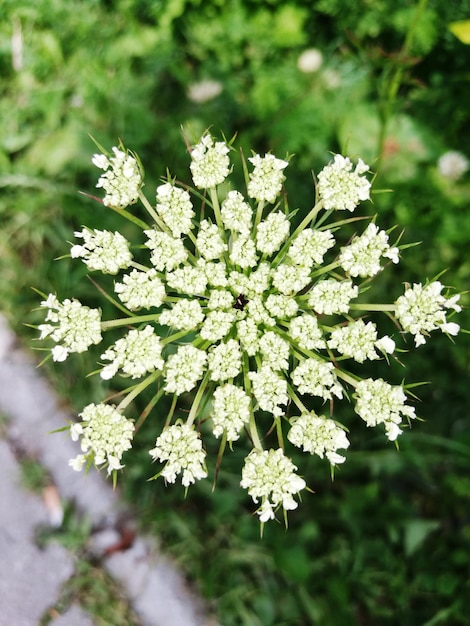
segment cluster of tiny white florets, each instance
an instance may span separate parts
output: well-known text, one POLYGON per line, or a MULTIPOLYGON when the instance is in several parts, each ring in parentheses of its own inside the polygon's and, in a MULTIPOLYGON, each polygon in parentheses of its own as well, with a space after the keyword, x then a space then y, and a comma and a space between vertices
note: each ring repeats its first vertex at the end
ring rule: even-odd
POLYGON ((88 404, 79 415, 82 421, 75 423, 71 426, 71 436, 74 441, 80 440, 82 454, 69 461, 69 465, 76 471, 80 471, 87 462, 92 462, 97 466, 107 464, 108 474, 123 467, 121 460, 123 454, 126 450, 130 449, 134 431, 134 424, 111 405, 103 404, 88 404))
POLYGON ((247 189, 248 196, 260 202, 274 203, 282 188, 282 184, 285 179, 283 171, 288 165, 288 162, 277 158, 273 154, 268 154, 263 157, 257 154, 247 159, 253 164, 254 168, 249 177, 249 181, 247 189))
POLYGON ((213 433, 215 437, 219 437, 225 432, 228 441, 235 441, 239 439, 239 433, 250 418, 250 398, 242 388, 227 382, 224 386, 216 388, 214 392, 211 415, 213 424, 213 433))
POLYGON ((292 382, 301 394, 307 394, 323 398, 325 400, 331 400, 333 395, 342 399, 343 390, 337 379, 334 369, 333 363, 319 360, 312 358, 307 358, 298 365, 292 372, 292 382))
POLYGON ((169 183, 165 183, 157 188, 156 193, 156 208, 159 215, 163 220, 166 225, 171 231, 174 237, 178 237, 182 234, 187 234, 193 226, 192 219, 195 215, 190 196, 188 192, 169 183))
POLYGON ((266 219, 258 225, 256 236, 256 245, 258 250, 264 254, 271 255, 278 250, 289 234, 290 223, 286 216, 280 212, 270 213, 266 219))
POLYGON ((245 200, 242 194, 235 190, 228 191, 228 193, 226 198, 221 205, 221 218, 226 229, 248 236, 252 228, 252 219, 253 211, 250 205, 245 200))
POLYGON ((287 381, 282 377, 268 365, 264 364, 256 372, 252 371, 247 374, 252 382, 252 388, 253 394, 261 410, 271 413, 275 416, 280 416, 285 412, 285 408, 289 402, 289 397, 287 391, 287 381))
POLYGON ((114 377, 118 371, 133 378, 140 378, 145 374, 157 370, 162 370, 164 363, 161 354, 162 347, 159 338, 156 334, 152 326, 148 325, 142 330, 131 329, 126 336, 120 339, 100 356, 103 361, 111 361, 111 363, 103 368, 99 375, 104 379, 110 379, 114 377))
POLYGON ((86 351, 91 345, 100 343, 102 339, 101 330, 101 312, 83 305, 77 300, 66 299, 61 303, 54 294, 49 294, 46 300, 41 302, 41 307, 47 308, 46 323, 39 326, 41 340, 49 336, 57 345, 52 348, 52 356, 54 361, 64 361, 70 353, 78 353, 86 351))
POLYGON ((213 138, 207 133, 202 138, 199 144, 192 148, 190 169, 192 174, 194 184, 199 188, 207 189, 212 188, 223 182, 229 173, 230 161, 228 156, 229 148, 225 142, 214 142, 213 138))
POLYGON ((332 466, 345 462, 345 457, 337 453, 337 449, 347 449, 351 443, 347 438, 345 430, 337 424, 331 419, 317 416, 313 411, 309 413, 305 413, 291 421, 292 426, 288 434, 289 441, 294 445, 302 448, 306 452, 317 455, 322 459, 325 455, 332 466))
POLYGON ((292 243, 288 251, 287 255, 294 263, 310 267, 314 264, 320 265, 323 261, 324 256, 328 250, 335 245, 335 240, 330 230, 316 230, 309 228, 302 231, 292 243))
POLYGON ((395 263, 399 263, 399 251, 397 247, 391 247, 388 243, 388 236, 385 231, 381 230, 373 223, 370 223, 362 235, 354 239, 352 243, 342 249, 339 258, 339 263, 346 273, 354 277, 371 277, 378 273, 381 269, 380 261, 382 257, 389 258, 395 263))
POLYGON ((179 330, 189 330, 197 328, 204 318, 204 314, 201 306, 198 300, 183 299, 178 300, 171 308, 166 309, 160 314, 159 323, 165 325, 170 326, 179 330))
POLYGON ((202 446, 202 442, 196 430, 190 425, 178 423, 164 429, 156 441, 155 446, 149 453, 153 459, 166 463, 161 473, 166 482, 174 483, 178 475, 182 473, 182 484, 186 487, 207 476, 207 472, 205 468, 205 452, 202 446))
POLYGON ((104 205, 119 208, 124 208, 137 201, 142 184, 142 173, 136 159, 126 152, 116 147, 113 147, 114 157, 108 157, 103 154, 95 154, 92 159, 93 164, 97 167, 106 171, 101 176, 96 186, 105 190, 106 194, 103 200, 104 205))
POLYGON ((403 416, 409 419, 415 418, 415 409, 405 404, 407 398, 402 386, 393 386, 381 379, 366 379, 358 382, 355 391, 356 401, 355 406, 355 410, 362 419, 366 422, 367 426, 376 426, 379 424, 384 424, 386 435, 393 442, 402 431, 399 427, 402 421, 403 416))
POLYGON ((207 260, 212 260, 221 258, 227 249, 227 244, 224 243, 220 234, 219 229, 216 224, 212 224, 207 220, 202 220, 200 224, 199 230, 196 241, 196 245, 202 256, 207 260))
POLYGON ((82 231, 74 233, 75 237, 84 239, 83 245, 73 245, 70 252, 72 258, 82 258, 84 262, 90 270, 98 270, 104 273, 113 274, 117 274, 119 270, 128 268, 132 261, 132 255, 129 248, 129 243, 119 232, 113 232, 96 230, 92 231, 83 227, 82 231))
POLYGON ((169 356, 166 363, 165 380, 165 390, 170 393, 174 393, 178 395, 191 391, 202 377, 207 363, 207 355, 205 351, 198 349, 191 345, 184 345, 179 347, 176 353, 169 356))
POLYGON ((332 332, 327 344, 329 348, 337 350, 342 355, 352 358, 356 361, 361 363, 367 360, 374 360, 380 358, 375 349, 390 354, 394 353, 395 343, 390 337, 385 336, 380 339, 377 338, 377 330, 375 324, 371 322, 366 323, 361 319, 351 322, 345 326, 336 327, 332 332))
POLYGON ((347 280, 339 281, 335 279, 324 279, 315 284, 309 293, 308 303, 316 313, 329 315, 336 314, 345 314, 349 312, 350 301, 358 296, 359 291, 358 286, 353 284, 351 280, 347 280))
POLYGON ((115 283, 114 290, 120 299, 129 309, 133 311, 143 308, 160 307, 164 300, 166 294, 164 285, 161 279, 159 278, 155 269, 151 269, 146 271, 140 271, 135 269, 130 272, 130 274, 124 274, 122 283, 115 283))
MULTIPOLYGON (((288 443, 337 465, 344 462, 349 443, 344 426, 303 406, 306 401, 329 402, 331 412, 336 399, 352 396, 356 412, 370 427, 382 424, 390 441, 401 433, 402 420, 415 418, 414 408, 406 404, 405 386, 393 386, 381 379, 363 379, 344 368, 344 362, 386 359, 396 351, 395 340, 387 335, 379 337, 377 324, 367 317, 378 310, 394 316, 404 332, 413 334, 418 347, 435 328, 455 336, 460 327, 446 318, 449 311, 460 312, 459 296, 445 297, 441 282, 412 285, 392 304, 363 304, 364 282, 381 271, 384 258, 399 263, 399 248, 390 245, 388 234, 372 223, 335 254, 340 226, 356 218, 327 222, 318 211, 354 210, 358 203, 369 198, 368 167, 360 158, 355 168, 349 158, 339 155, 318 174, 317 203, 297 224, 278 203, 271 211, 264 205, 278 202, 288 163, 269 154, 252 156, 246 195, 230 189, 222 199, 220 187, 230 173, 229 147, 207 134, 190 150, 191 172, 195 186, 204 190, 204 218, 198 222, 192 200, 202 194, 178 186, 171 177, 157 188, 155 207, 141 197, 155 225, 143 231, 148 240, 134 250, 140 261, 134 261, 128 241, 118 233, 85 229, 74 234, 84 242, 71 248, 71 257, 81 258, 89 269, 114 274, 131 267, 113 286, 124 318, 102 322, 101 313, 74 300, 59 301, 52 293, 40 304, 47 309, 46 323, 40 326, 41 337, 53 339, 52 359, 62 361, 72 352, 81 352, 102 341, 102 332, 120 327, 128 330, 101 354, 101 378, 110 379, 117 375, 144 381, 130 386, 119 406, 89 405, 71 430, 73 439, 81 439, 82 453, 69 462, 75 470, 90 462, 108 465, 108 472, 120 469, 122 452, 130 448, 134 425, 121 414, 138 393, 156 381, 158 392, 175 395, 169 415, 150 455, 165 465, 159 474, 172 484, 180 473, 184 487, 207 476, 203 443, 195 421, 203 410, 214 436, 221 439, 221 451, 246 431, 253 449, 244 462, 241 484, 259 505, 258 513, 261 523, 271 519, 280 506, 286 511, 298 507, 294 497, 307 485, 285 452, 283 430, 288 423, 288 443), (173 419, 178 396, 194 391, 194 400, 185 422, 173 419), (262 442, 273 436, 277 433, 279 449, 262 450, 262 442), (149 257, 148 268, 139 257, 149 257), (260 438, 261 423, 267 427, 260 438)), ((121 209, 137 199, 143 179, 136 159, 115 147, 113 159, 96 154, 92 161, 105 171, 98 185, 106 190, 104 203, 121 209)))
POLYGON ((442 295, 443 286, 438 280, 426 285, 414 284, 412 288, 408 288, 403 295, 398 298, 395 304, 395 315, 404 330, 414 335, 416 347, 426 342, 425 337, 432 331, 438 329, 450 335, 457 335, 460 328, 456 322, 447 322, 446 315, 448 310, 452 309, 458 312, 462 309, 458 303, 460 293, 448 299, 442 295))
POLYGON ((165 270, 170 271, 176 268, 187 260, 188 253, 181 239, 177 239, 164 232, 156 230, 145 230, 144 232, 148 239, 146 245, 152 252, 150 260, 155 269, 161 272, 165 270))
POLYGON ((326 210, 346 210, 353 211, 358 205, 360 201, 369 200, 371 184, 364 175, 370 168, 360 158, 354 170, 352 169, 353 165, 349 158, 336 154, 332 163, 326 166, 318 175, 318 192, 321 199, 326 210))
POLYGON ((286 511, 296 509, 298 504, 293 497, 306 487, 305 481, 295 473, 296 467, 290 459, 286 457, 282 449, 263 451, 253 449, 246 459, 242 472, 241 486, 246 489, 256 504, 261 500, 261 505, 257 511, 261 523, 274 518, 274 511, 281 506, 286 511))

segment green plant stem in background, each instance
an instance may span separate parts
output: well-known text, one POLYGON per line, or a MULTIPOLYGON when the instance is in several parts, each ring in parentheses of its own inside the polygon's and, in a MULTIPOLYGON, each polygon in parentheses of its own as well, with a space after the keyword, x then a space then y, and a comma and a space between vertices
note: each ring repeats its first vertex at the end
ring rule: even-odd
POLYGON ((379 89, 379 96, 377 104, 380 122, 380 126, 377 149, 378 159, 376 167, 377 172, 380 172, 380 165, 383 159, 386 146, 385 142, 386 140, 389 124, 395 112, 398 92, 403 81, 406 69, 410 61, 409 56, 411 52, 416 29, 429 1, 427 0, 419 0, 412 20, 410 22, 403 46, 400 51, 396 54, 384 68, 379 89))

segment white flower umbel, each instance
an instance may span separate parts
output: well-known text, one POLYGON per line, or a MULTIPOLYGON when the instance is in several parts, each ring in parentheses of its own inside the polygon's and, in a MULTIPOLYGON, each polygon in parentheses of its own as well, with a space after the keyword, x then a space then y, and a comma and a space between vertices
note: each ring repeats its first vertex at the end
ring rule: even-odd
POLYGON ((123 283, 115 283, 114 289, 119 298, 129 309, 133 311, 144 308, 160 307, 164 300, 165 296, 165 288, 155 269, 150 269, 146 271, 141 271, 134 269, 130 273, 123 276, 123 283))
POLYGON ((217 225, 211 223, 207 220, 202 220, 200 224, 199 230, 196 241, 196 246, 201 255, 207 260, 212 260, 220 258, 227 249, 227 245, 223 242, 217 225))
POLYGON ((261 500, 261 505, 257 511, 260 521, 264 522, 274 518, 274 512, 281 506, 285 511, 294 510, 298 505, 293 496, 297 494, 306 487, 305 481, 295 473, 296 467, 288 457, 286 457, 282 449, 263 451, 255 449, 246 457, 242 473, 241 487, 246 489, 256 505, 261 500))
POLYGON ((165 325, 171 326, 173 328, 181 330, 191 330, 197 328, 204 318, 204 314, 201 306, 198 300, 192 300, 183 298, 175 303, 173 307, 167 309, 162 312, 159 318, 159 323, 165 325))
POLYGON ((349 307, 350 301, 358 296, 358 287, 349 280, 338 281, 335 279, 327 279, 319 281, 310 291, 309 294, 308 303, 317 313, 330 315, 333 314, 344 314, 349 312, 349 307))
POLYGON ((212 348, 208 355, 208 364, 211 380, 216 381, 226 381, 235 378, 239 373, 241 369, 241 363, 242 355, 239 344, 236 340, 231 339, 226 342, 212 348))
POLYGON ((248 236, 252 228, 252 219, 253 211, 251 207, 244 199, 242 194, 234 189, 228 192, 226 199, 222 202, 221 209, 221 218, 226 229, 248 236))
POLYGON ((326 343, 321 330, 318 325, 318 320, 314 315, 304 314, 296 317, 291 320, 289 326, 289 333, 292 339, 302 348, 310 350, 326 348, 326 343))
POLYGON ((345 457, 337 453, 337 449, 347 449, 351 443, 347 438, 345 430, 342 428, 331 419, 318 416, 313 412, 303 414, 299 417, 291 420, 291 428, 288 434, 288 438, 291 443, 307 452, 315 454, 321 458, 326 456, 332 466, 345 462, 345 457))
POLYGON ((224 338, 228 334, 236 320, 236 315, 234 310, 230 311, 212 311, 208 313, 200 330, 200 335, 202 338, 212 342, 216 342, 224 338))
POLYGON ((258 325, 252 317, 248 317, 247 319, 239 321, 237 324, 237 332, 242 348, 248 356, 253 356, 259 351, 259 336, 258 325))
POLYGON ((308 266, 300 265, 296 265, 280 264, 273 273, 272 283, 281 294, 288 295, 293 295, 304 289, 310 283, 310 269, 308 266))
POLYGON ((161 474, 167 483, 174 483, 178 475, 182 473, 182 485, 186 487, 207 476, 207 471, 205 467, 205 452, 202 446, 202 441, 193 426, 179 423, 164 429, 156 441, 155 446, 149 453, 155 461, 166 462, 161 474))
POLYGON ((286 216, 280 212, 275 213, 270 213, 265 221, 261 222, 258 226, 256 234, 256 245, 258 250, 264 254, 271 255, 278 250, 288 236, 290 227, 290 223, 286 216))
POLYGON ((271 413, 275 416, 280 416, 285 412, 285 408, 289 401, 289 397, 287 391, 287 382, 268 365, 263 365, 257 372, 251 371, 248 375, 252 383, 253 389, 253 393, 261 410, 271 413))
POLYGON ((426 337, 432 331, 438 329, 450 335, 457 335, 460 329, 459 325, 453 322, 448 322, 446 316, 449 308, 458 312, 462 309, 457 303, 460 298, 459 294, 448 299, 441 293, 444 287, 439 281, 435 281, 425 286, 421 284, 414 284, 412 288, 407 288, 404 294, 398 298, 395 304, 395 315, 404 330, 414 335, 416 347, 426 343, 426 337))
POLYGON ((282 338, 273 331, 269 331, 262 336, 259 342, 259 348, 263 358, 263 362, 274 370, 284 370, 288 368, 289 362, 290 347, 289 343, 282 338))
POLYGON ((156 208, 159 215, 170 230, 174 237, 179 237, 180 235, 189 233, 193 226, 192 219, 195 215, 189 193, 185 190, 181 189, 170 183, 166 183, 157 187, 156 194, 156 208))
POLYGON ((134 430, 134 424, 111 405, 103 404, 88 404, 79 415, 83 420, 71 426, 71 436, 74 441, 80 440, 82 454, 69 461, 69 465, 76 471, 80 471, 88 461, 92 462, 97 466, 107 464, 107 474, 124 467, 121 463, 122 456, 125 451, 131 448, 134 430))
POLYGON ((332 163, 326 166, 318 175, 318 192, 321 199, 326 210, 332 209, 353 211, 358 205, 360 201, 368 200, 370 197, 370 192, 371 184, 364 175, 370 168, 360 158, 354 170, 353 165, 349 158, 336 154, 332 163))
POLYGON ((379 424, 384 424, 387 437, 390 441, 394 441, 403 431, 399 427, 402 421, 402 417, 409 419, 415 418, 415 409, 405 404, 406 400, 406 395, 401 386, 393 386, 381 379, 374 380, 369 378, 358 382, 355 391, 355 412, 366 422, 367 426, 375 426, 379 424))
POLYGON ((283 171, 288 165, 288 162, 277 158, 273 154, 268 154, 263 157, 257 154, 248 159, 254 167, 253 171, 249 174, 248 192, 248 196, 260 202, 274 203, 282 188, 282 184, 285 179, 283 171))
POLYGON ((235 441, 239 439, 239 434, 250 418, 250 399, 244 390, 233 384, 228 383, 223 386, 217 387, 214 392, 211 417, 213 424, 213 435, 218 438, 225 432, 228 441, 235 441))
MULTIPOLYGON (((96 425, 92 448, 85 437, 81 453, 70 462, 74 469, 107 462, 110 470, 121 468, 121 453, 130 443, 132 426, 127 425, 123 414, 128 407, 142 405, 136 431, 147 420, 154 420, 156 444, 150 455, 165 464, 159 473, 171 484, 179 474, 185 487, 207 475, 202 436, 220 438, 216 474, 224 453, 239 439, 238 447, 250 449, 243 471, 242 484, 259 505, 258 513, 261 523, 273 518, 278 507, 285 512, 298 506, 294 496, 306 486, 284 451, 287 439, 305 452, 327 459, 332 466, 345 462, 340 452, 350 446, 345 428, 334 419, 339 399, 353 397, 356 411, 368 425, 383 424, 388 438, 393 441, 401 432, 402 420, 414 418, 414 409, 406 404, 405 387, 393 386, 383 380, 363 379, 363 362, 384 357, 380 366, 386 367, 391 353, 405 351, 394 342, 409 332, 420 346, 434 329, 456 336, 460 327, 450 317, 461 309, 458 295, 449 298, 440 282, 407 286, 404 294, 393 303, 369 302, 374 277, 399 260, 399 248, 389 244, 389 235, 373 223, 348 242, 351 225, 361 218, 342 216, 370 197, 368 166, 339 155, 319 173, 314 207, 289 205, 282 192, 287 163, 270 154, 253 156, 244 168, 246 188, 236 190, 227 178, 231 170, 228 145, 205 134, 190 151, 190 169, 196 188, 185 185, 183 176, 167 176, 156 192, 156 206, 144 197, 138 159, 117 148, 112 159, 96 154, 94 163, 106 171, 100 180, 112 209, 123 209, 139 197, 147 216, 144 222, 137 211, 119 210, 115 213, 143 230, 143 236, 132 246, 118 233, 84 229, 76 235, 85 241, 72 249, 72 256, 83 260, 90 270, 116 274, 114 296, 100 291, 107 299, 105 312, 113 305, 119 312, 116 319, 101 320, 101 312, 71 299, 60 303, 54 295, 45 296, 42 305, 47 311, 45 323, 39 326, 41 338, 53 340, 52 357, 57 362, 100 342, 105 332, 113 336, 102 353, 99 370, 104 379, 121 378, 109 387, 121 396, 119 407, 92 405, 83 413, 98 417, 96 424, 107 424, 109 438, 96 425), (402 328, 393 338, 381 334, 380 316, 402 328), (158 402, 164 394, 173 396, 163 412, 157 408, 158 402), (314 412, 326 402, 329 406, 329 419, 314 412), (103 451, 100 440, 115 442, 103 451), (176 417, 181 410, 187 421, 176 417), (339 218, 333 209, 343 210, 339 218)), ((74 438, 81 438, 91 419, 85 418, 71 429, 74 438)))
POLYGON ((75 245, 71 247, 71 258, 81 258, 90 270, 97 270, 109 274, 117 274, 119 270, 128 268, 132 261, 132 255, 129 248, 129 243, 119 232, 113 232, 96 230, 92 231, 85 228, 80 231, 74 233, 75 237, 84 239, 83 245, 75 245))
POLYGON ((371 223, 366 230, 361 236, 355 238, 352 243, 342 249, 339 258, 339 263, 346 273, 354 277, 371 277, 378 273, 382 268, 380 262, 382 257, 392 260, 395 264, 399 262, 398 248, 392 247, 388 244, 388 236, 385 231, 379 229, 375 224, 371 223))
POLYGON ((148 239, 145 245, 152 251, 151 257, 151 261, 154 267, 160 271, 166 270, 171 271, 186 261, 188 254, 182 240, 173 237, 167 233, 155 230, 145 230, 144 232, 148 239))
POLYGON ((343 392, 342 388, 338 381, 334 372, 334 367, 333 363, 325 362, 312 358, 308 358, 298 365, 292 372, 292 382, 301 394, 307 394, 320 397, 326 400, 331 400, 333 395, 342 399, 343 392))
POLYGON ((168 357, 166 364, 165 379, 165 391, 178 395, 190 391, 203 376, 207 360, 207 354, 202 350, 198 349, 191 345, 185 345, 179 347, 176 353, 168 357))
POLYGON ((61 304, 55 295, 49 294, 46 300, 41 302, 41 307, 47 308, 46 323, 39 326, 41 340, 49 336, 57 345, 52 350, 53 361, 64 361, 70 353, 80 353, 86 351, 91 345, 100 343, 102 339, 101 330, 101 312, 83 305, 77 300, 66 299, 61 304))
POLYGON ((327 344, 330 349, 337 350, 340 354, 351 358, 360 363, 366 360, 375 360, 380 358, 375 349, 377 348, 386 353, 393 353, 395 345, 393 341, 388 336, 378 340, 376 326, 371 322, 366 323, 361 319, 351 322, 348 325, 336 327, 332 332, 327 344))
POLYGON ((299 233, 290 246, 287 255, 295 263, 299 265, 304 265, 310 267, 314 264, 318 265, 322 263, 326 252, 336 244, 332 233, 328 230, 316 230, 308 228, 299 233))
POLYGON ((257 263, 258 257, 256 253, 256 247, 254 241, 248 237, 241 236, 241 237, 234 241, 232 244, 230 252, 230 260, 233 264, 245 269, 248 268, 255 267, 257 263))
POLYGON ((275 317, 279 319, 288 319, 294 316, 298 312, 299 306, 297 301, 292 297, 279 294, 270 294, 266 301, 266 309, 275 317))
POLYGON ((168 285, 173 289, 183 295, 195 295, 202 294, 206 291, 207 280, 206 274, 201 267, 187 266, 180 268, 178 268, 166 274, 166 280, 168 285))
POLYGON ((223 182, 229 173, 230 160, 228 156, 229 148, 225 142, 215 142, 210 134, 205 134, 201 139, 200 143, 193 147, 191 151, 191 160, 190 168, 192 175, 194 184, 199 188, 206 189, 212 188, 223 182))
POLYGON ((142 185, 142 173, 136 159, 126 152, 113 146, 114 157, 109 158, 102 154, 95 154, 92 159, 93 164, 106 172, 100 177, 96 187, 105 189, 106 194, 103 200, 104 205, 119 208, 124 208, 136 202, 142 185))
POLYGON ((110 379, 114 377, 118 371, 133 378, 139 378, 149 372, 162 369, 164 364, 161 354, 162 349, 159 337, 157 337, 152 326, 148 325, 142 330, 130 330, 126 336, 120 339, 100 356, 103 361, 111 361, 111 363, 103 368, 100 375, 103 379, 110 379))

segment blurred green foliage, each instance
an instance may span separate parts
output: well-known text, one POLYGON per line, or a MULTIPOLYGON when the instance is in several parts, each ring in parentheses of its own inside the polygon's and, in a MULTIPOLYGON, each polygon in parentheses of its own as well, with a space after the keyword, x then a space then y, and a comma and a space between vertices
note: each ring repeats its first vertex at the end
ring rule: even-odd
MULTIPOLYGON (((38 322, 38 298, 31 287, 102 304, 81 263, 51 259, 67 254, 73 231, 84 224, 97 228, 122 229, 121 220, 76 191, 93 194, 98 174, 89 161, 95 148, 89 134, 109 148, 121 140, 140 156, 145 166, 148 198, 167 169, 178 177, 186 176, 188 162, 180 129, 195 137, 208 127, 231 138, 236 132, 244 152, 272 150, 280 158, 293 153, 286 186, 292 208, 309 207, 314 195, 311 172, 320 170, 334 150, 361 156, 378 172, 374 189, 394 192, 373 194, 373 209, 382 227, 404 226, 406 242, 421 241, 422 245, 408 250, 391 280, 385 271, 377 297, 388 300, 400 281, 420 281, 448 268, 443 280, 466 292, 470 278, 470 182, 468 173, 456 181, 441 176, 436 159, 450 149, 470 154, 465 139, 470 136, 470 48, 454 37, 447 24, 470 16, 470 0, 357 0, 94 0, 69 3, 58 0, 3 0, 0 7, 0 291, 3 310, 27 342, 35 335, 21 324, 38 322), (300 54, 311 48, 321 52, 321 64, 308 73, 298 66, 300 54)), ((325 464, 312 458, 298 463, 313 493, 290 517, 290 530, 271 523, 260 542, 258 521, 249 515, 250 503, 238 487, 243 451, 237 448, 224 461, 214 493, 208 481, 192 487, 184 500, 183 490, 145 481, 152 474, 148 452, 156 437, 150 418, 139 435, 122 478, 123 490, 191 578, 224 626, 383 625, 426 626, 467 624, 470 605, 470 498, 469 341, 463 334, 454 343, 440 337, 407 356, 407 381, 430 381, 417 391, 422 400, 416 412, 427 420, 402 436, 399 453, 381 437, 353 429, 352 451, 332 482, 325 464)), ((75 410, 112 392, 94 377, 83 379, 95 366, 87 355, 75 355, 66 366, 46 370, 75 410)), ((463 311, 460 322, 470 329, 469 312, 463 311)), ((397 367, 392 373, 398 383, 406 372, 397 367)), ((161 404, 153 419, 166 411, 161 404)))

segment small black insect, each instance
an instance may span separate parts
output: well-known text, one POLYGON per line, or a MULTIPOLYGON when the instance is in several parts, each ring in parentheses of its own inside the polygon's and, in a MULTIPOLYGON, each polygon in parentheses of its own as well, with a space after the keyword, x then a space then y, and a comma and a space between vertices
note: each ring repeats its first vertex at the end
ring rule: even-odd
POLYGON ((242 293, 236 298, 236 302, 232 307, 238 310, 243 311, 245 307, 248 303, 249 302, 242 293))

